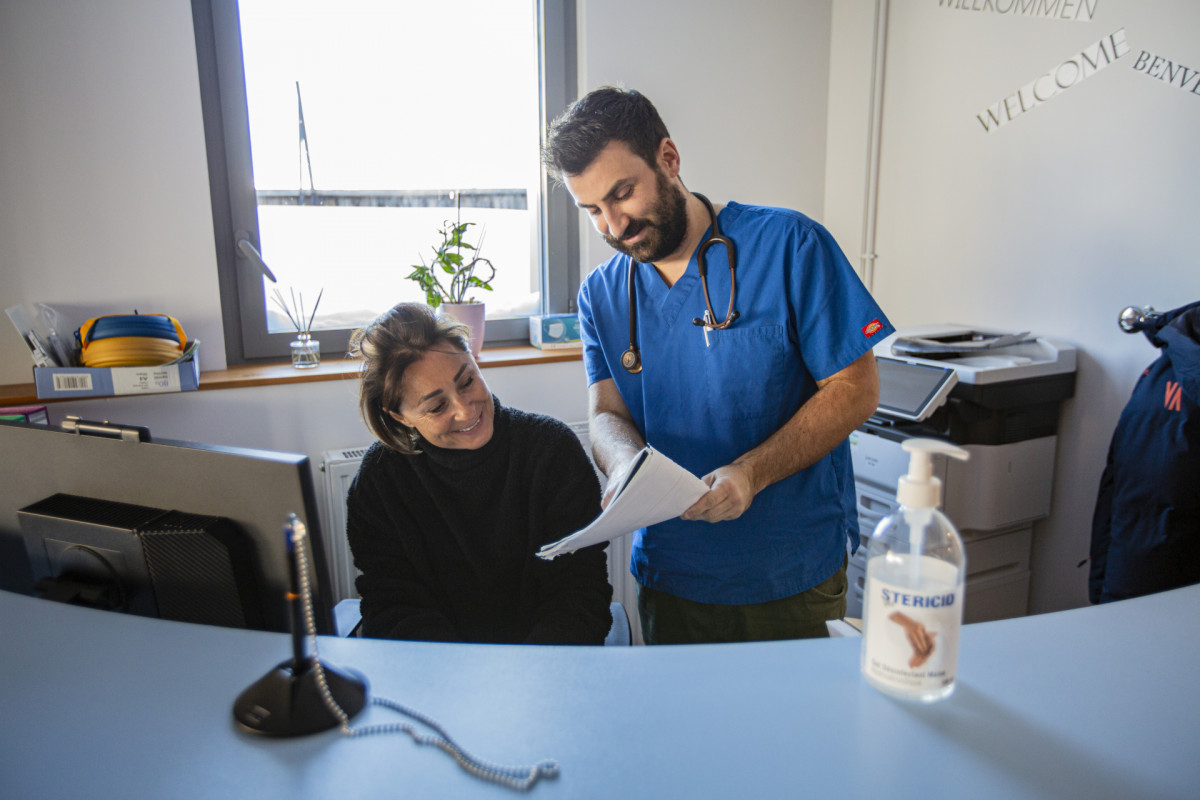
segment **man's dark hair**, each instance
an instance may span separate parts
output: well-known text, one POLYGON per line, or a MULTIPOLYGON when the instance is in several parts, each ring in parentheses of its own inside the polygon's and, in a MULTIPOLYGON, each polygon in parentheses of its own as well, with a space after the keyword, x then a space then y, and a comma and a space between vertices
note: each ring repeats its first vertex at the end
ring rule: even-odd
POLYGON ((552 177, 557 180, 582 173, 611 141, 621 141, 652 167, 656 166, 659 144, 670 134, 653 104, 638 91, 606 86, 595 90, 578 100, 550 124, 545 145, 542 150, 542 159, 552 177))

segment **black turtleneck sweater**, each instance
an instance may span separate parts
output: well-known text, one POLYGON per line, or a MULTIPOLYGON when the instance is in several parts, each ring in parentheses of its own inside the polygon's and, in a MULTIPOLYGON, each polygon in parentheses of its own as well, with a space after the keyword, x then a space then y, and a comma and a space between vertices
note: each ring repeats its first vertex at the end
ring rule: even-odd
POLYGON ((348 538, 360 575, 356 585, 362 597, 363 636, 384 638, 490 643, 601 644, 609 630, 611 593, 602 546, 595 546, 546 562, 533 555, 538 548, 586 526, 600 513, 600 482, 574 433, 558 420, 503 407, 496 399, 492 440, 477 450, 442 449, 421 441, 419 455, 404 455, 376 443, 367 453, 348 495, 348 538))

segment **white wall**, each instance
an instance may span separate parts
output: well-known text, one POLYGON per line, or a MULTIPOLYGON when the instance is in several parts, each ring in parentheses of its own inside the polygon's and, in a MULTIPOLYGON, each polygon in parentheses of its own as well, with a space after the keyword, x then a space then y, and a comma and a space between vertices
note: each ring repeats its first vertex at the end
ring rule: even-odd
MULTIPOLYGON (((608 83, 639 90, 656 105, 682 155, 681 177, 689 189, 705 194, 715 203, 737 201, 797 208, 819 219, 823 203, 825 163, 825 114, 828 86, 829 38, 831 6, 829 0, 691 0, 684 2, 633 0, 578 0, 580 94, 608 83)), ((585 271, 607 259, 612 253, 585 220, 581 221, 582 266, 585 271)))
POLYGON ((830 230, 861 277, 866 277, 863 256, 865 247, 863 227, 871 142, 870 136, 875 14, 876 0, 836 0, 833 5, 831 25, 830 78, 827 118, 827 149, 823 224, 830 230))
MULTIPOLYGON (((1065 405, 1061 422, 1052 517, 1035 528, 1032 610, 1047 611, 1085 604, 1086 569, 1075 566, 1088 555, 1092 509, 1112 430, 1138 374, 1157 354, 1142 337, 1119 333, 1115 318, 1124 305, 1148 303, 1165 310, 1200 298, 1200 274, 1195 241, 1200 179, 1200 95, 1157 81, 1132 68, 1143 49, 1200 70, 1200 7, 1188 0, 1141 3, 1130 0, 1098 0, 1091 22, 1031 18, 975 11, 929 0, 890 3, 874 294, 896 324, 952 322, 1034 332, 1063 339, 1080 348, 1076 397, 1065 405), (1122 27, 1132 51, 1103 70, 989 133, 975 115, 1122 27)), ((851 170, 830 171, 829 181, 862 183, 861 160, 851 170)), ((839 0, 838 20, 858 14, 863 0, 839 0)), ((861 207, 837 212, 859 225, 861 207)))
MULTIPOLYGON (((182 321, 188 334, 202 342, 204 368, 224 368, 224 357, 207 172, 190 4, 185 0, 103 0, 99 2, 0 0, 0 301, 4 304, 46 302, 61 312, 74 329, 91 316, 134 311, 169 313, 182 321)), ((31 381, 29 356, 6 318, 0 336, 0 384, 31 381)))

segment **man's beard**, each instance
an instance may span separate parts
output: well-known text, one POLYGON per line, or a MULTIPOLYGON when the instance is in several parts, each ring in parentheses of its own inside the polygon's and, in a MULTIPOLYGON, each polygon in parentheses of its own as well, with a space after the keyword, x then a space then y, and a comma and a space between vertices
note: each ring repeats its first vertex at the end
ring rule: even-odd
POLYGON ((614 249, 642 263, 654 263, 674 253, 681 245, 687 232, 686 198, 677 186, 672 185, 661 171, 656 171, 657 176, 656 185, 658 196, 648 217, 631 219, 622 233, 622 238, 632 238, 645 228, 649 229, 643 240, 634 245, 625 244, 621 239, 606 234, 602 237, 614 249))

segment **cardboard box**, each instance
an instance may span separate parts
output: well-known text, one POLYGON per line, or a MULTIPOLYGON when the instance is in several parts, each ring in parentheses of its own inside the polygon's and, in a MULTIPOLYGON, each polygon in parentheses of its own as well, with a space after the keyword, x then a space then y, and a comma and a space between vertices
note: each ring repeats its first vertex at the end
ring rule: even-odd
POLYGON ((574 314, 553 314, 549 315, 536 315, 529 317, 530 344, 540 349, 556 349, 574 347, 579 347, 581 343, 578 316, 574 314))
POLYGON ((130 395, 192 391, 198 389, 199 379, 198 350, 177 364, 154 366, 99 368, 75 367, 34 367, 34 374, 37 396, 41 399, 66 399, 99 396, 130 395))

